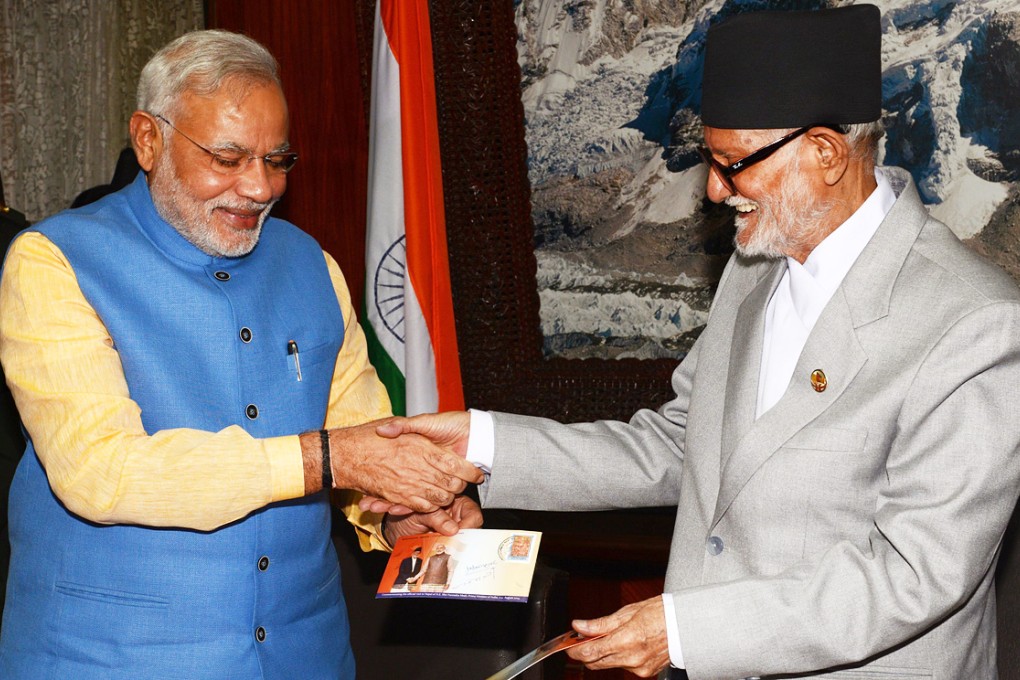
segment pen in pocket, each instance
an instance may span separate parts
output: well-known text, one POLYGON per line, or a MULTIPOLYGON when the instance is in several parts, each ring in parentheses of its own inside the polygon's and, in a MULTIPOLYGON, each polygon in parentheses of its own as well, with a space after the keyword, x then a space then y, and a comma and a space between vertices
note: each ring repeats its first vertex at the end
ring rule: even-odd
POLYGON ((293 356, 297 381, 302 381, 302 376, 298 346, 295 340, 288 340, 287 350, 289 355, 293 356))

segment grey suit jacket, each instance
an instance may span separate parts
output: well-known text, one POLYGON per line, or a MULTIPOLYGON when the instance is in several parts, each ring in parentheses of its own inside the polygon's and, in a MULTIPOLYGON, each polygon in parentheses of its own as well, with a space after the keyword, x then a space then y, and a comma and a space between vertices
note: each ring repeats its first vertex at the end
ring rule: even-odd
POLYGON ((1010 278, 963 246, 945 225, 929 217, 906 173, 886 169, 899 198, 823 312, 806 343, 786 393, 771 410, 754 420, 765 307, 786 265, 781 262, 733 258, 722 278, 706 330, 672 377, 676 398, 655 411, 641 410, 630 421, 564 425, 543 419, 494 414, 496 445, 493 474, 480 492, 485 506, 577 510, 678 504, 665 590, 673 593, 685 662, 692 680, 745 678, 751 676, 961 680, 996 678, 994 572, 1001 539, 1020 487, 1020 295, 1010 278), (809 380, 814 368, 826 372, 828 388, 816 393, 809 380))

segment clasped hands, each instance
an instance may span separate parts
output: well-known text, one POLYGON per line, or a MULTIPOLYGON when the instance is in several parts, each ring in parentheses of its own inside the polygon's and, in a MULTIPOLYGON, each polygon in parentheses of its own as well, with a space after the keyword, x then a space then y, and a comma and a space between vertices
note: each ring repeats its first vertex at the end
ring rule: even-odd
MULTIPOLYGON (((574 620, 573 628, 584 635, 601 637, 567 650, 567 654, 592 669, 623 668, 641 677, 651 677, 669 664, 669 658, 664 609, 661 596, 631 604, 608 616, 590 620, 574 620)), ((481 526, 482 516, 480 508, 466 496, 456 495, 450 504, 425 513, 389 498, 385 500, 369 493, 358 503, 362 510, 387 513, 386 534, 391 541, 400 536, 432 530, 451 535, 461 528, 481 526)), ((434 445, 446 450, 476 471, 472 478, 460 477, 463 482, 481 483, 481 473, 465 460, 471 417, 465 412, 449 412, 404 418, 390 418, 374 423, 376 435, 397 442, 406 437, 426 438, 434 445)))
MULTIPOLYGON (((404 418, 387 418, 355 426, 329 430, 330 461, 334 487, 359 491, 365 495, 361 509, 387 514, 386 535, 391 542, 401 535, 431 531, 452 535, 460 529, 480 526, 482 522, 481 510, 472 500, 460 495, 469 483, 481 483, 484 477, 480 470, 465 460, 469 415, 465 412, 434 415, 436 422, 415 420, 404 418)), ((303 453, 306 463, 306 486, 321 477, 321 465, 312 468, 321 458, 317 432, 301 435, 303 453)))

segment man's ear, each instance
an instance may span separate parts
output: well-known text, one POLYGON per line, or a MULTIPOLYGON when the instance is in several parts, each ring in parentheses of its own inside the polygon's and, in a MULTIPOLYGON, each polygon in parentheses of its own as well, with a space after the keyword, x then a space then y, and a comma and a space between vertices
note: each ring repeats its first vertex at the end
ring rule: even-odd
POLYGON ((134 111, 129 121, 129 132, 132 146, 134 150, 139 164, 146 173, 150 172, 155 165, 157 159, 164 149, 162 133, 155 118, 146 111, 134 111))
POLYGON ((850 148, 844 135, 825 127, 815 127, 808 132, 807 139, 813 146, 814 160, 821 171, 824 182, 831 186, 837 184, 848 168, 850 156, 850 148))

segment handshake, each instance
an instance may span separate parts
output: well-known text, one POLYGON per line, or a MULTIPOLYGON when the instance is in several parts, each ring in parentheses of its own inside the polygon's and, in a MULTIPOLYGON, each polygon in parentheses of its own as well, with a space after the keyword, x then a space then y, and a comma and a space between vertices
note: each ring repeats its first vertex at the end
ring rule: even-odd
MULTIPOLYGON (((362 510, 389 513, 388 523, 401 534, 427 530, 455 533, 457 529, 481 525, 481 513, 476 504, 461 495, 468 483, 481 483, 485 477, 479 469, 465 459, 471 418, 466 411, 415 416, 411 418, 391 417, 356 426, 328 430, 329 458, 334 488, 352 489, 365 495, 360 504, 362 510)), ((321 490, 323 456, 319 433, 314 432, 301 435, 307 494, 321 490)))

